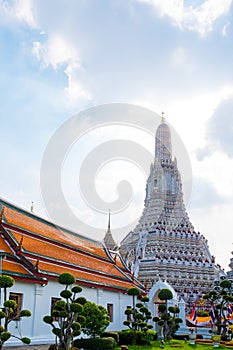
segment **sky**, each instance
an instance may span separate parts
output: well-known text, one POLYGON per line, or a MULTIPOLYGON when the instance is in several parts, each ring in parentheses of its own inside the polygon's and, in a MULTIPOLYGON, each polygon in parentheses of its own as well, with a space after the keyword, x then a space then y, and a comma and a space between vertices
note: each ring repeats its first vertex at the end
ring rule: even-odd
MULTIPOLYGON (((88 0, 51 0, 47 2, 36 0, 0 0, 0 122, 0 147, 1 153, 0 196, 29 210, 33 200, 35 214, 51 219, 41 193, 41 169, 47 146, 58 130, 63 130, 72 117, 88 109, 110 104, 129 104, 152 111, 158 116, 164 111, 166 119, 182 141, 185 152, 177 154, 178 164, 182 169, 183 154, 188 153, 191 169, 188 164, 189 189, 186 201, 187 211, 196 231, 200 231, 208 240, 210 250, 218 263, 228 272, 232 249, 233 201, 233 45, 233 7, 232 0, 88 0)), ((154 129, 149 134, 133 125, 104 125, 100 123, 93 128, 86 128, 86 132, 68 145, 60 170, 60 178, 63 194, 76 216, 93 228, 90 236, 102 240, 107 226, 107 210, 101 210, 91 204, 80 191, 80 179, 78 175, 84 161, 93 151, 104 152, 100 145, 106 141, 105 150, 111 140, 127 140, 148 150, 152 157, 154 150, 154 129), (96 235, 95 227, 103 234, 96 235)), ((127 233, 123 226, 138 219, 143 208, 147 172, 134 161, 128 161, 120 157, 106 160, 102 158, 93 179, 98 194, 109 208, 119 194, 119 183, 126 180, 131 184, 134 193, 120 210, 112 211, 111 221, 113 236, 116 228, 123 230, 114 237, 118 243, 127 233)), ((85 234, 80 227, 76 227, 77 232, 85 234)), ((91 154, 91 160, 95 159, 95 153, 91 154)))

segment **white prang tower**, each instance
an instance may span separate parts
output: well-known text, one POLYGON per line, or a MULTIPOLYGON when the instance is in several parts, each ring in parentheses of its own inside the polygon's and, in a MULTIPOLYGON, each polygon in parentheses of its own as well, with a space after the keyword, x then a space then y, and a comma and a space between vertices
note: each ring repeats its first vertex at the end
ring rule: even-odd
POLYGON ((215 265, 214 257, 210 253, 207 241, 199 232, 195 232, 193 225, 190 221, 184 204, 182 188, 181 177, 177 167, 177 162, 172 155, 172 149, 170 128, 162 115, 162 121, 157 130, 155 140, 155 157, 154 162, 151 166, 149 175, 146 186, 146 193, 143 212, 135 229, 126 236, 121 243, 120 252, 133 273, 146 287, 149 290, 155 282, 161 279, 169 283, 175 290, 180 298, 184 298, 187 303, 192 302, 202 295, 208 288, 213 287, 218 271, 215 265))

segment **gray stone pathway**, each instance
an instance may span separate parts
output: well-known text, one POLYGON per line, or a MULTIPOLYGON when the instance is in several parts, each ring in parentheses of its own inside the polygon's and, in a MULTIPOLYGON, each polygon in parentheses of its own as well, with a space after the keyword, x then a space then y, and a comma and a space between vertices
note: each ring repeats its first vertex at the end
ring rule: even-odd
POLYGON ((24 346, 26 345, 20 346, 5 346, 4 345, 3 350, 48 350, 49 346, 49 344, 45 344, 47 345, 32 345, 24 346))

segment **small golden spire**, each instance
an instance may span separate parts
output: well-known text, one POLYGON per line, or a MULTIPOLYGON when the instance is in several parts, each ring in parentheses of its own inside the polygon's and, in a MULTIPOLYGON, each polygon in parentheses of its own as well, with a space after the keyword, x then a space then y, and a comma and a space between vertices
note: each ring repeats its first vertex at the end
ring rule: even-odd
POLYGON ((162 112, 161 121, 161 123, 164 123, 165 121, 164 112, 162 112))
POLYGON ((34 211, 34 202, 32 200, 30 210, 32 214, 34 211))

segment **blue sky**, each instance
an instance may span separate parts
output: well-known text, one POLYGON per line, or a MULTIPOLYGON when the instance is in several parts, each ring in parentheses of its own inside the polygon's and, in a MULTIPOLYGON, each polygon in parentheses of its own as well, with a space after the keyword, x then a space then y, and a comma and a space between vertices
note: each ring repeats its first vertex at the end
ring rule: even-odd
MULTIPOLYGON (((179 0, 92 0, 66 1, 6 0, 0 2, 0 85, 1 125, 0 129, 1 169, 0 183, 2 196, 26 208, 30 208, 31 201, 35 201, 35 212, 45 216, 40 187, 40 173, 41 161, 48 142, 59 126, 76 113, 89 107, 113 102, 134 104, 151 109, 160 115, 163 110, 168 121, 175 129, 183 141, 191 160, 193 189, 188 208, 189 215, 196 229, 208 239, 211 252, 216 256, 216 260, 228 270, 232 247, 233 177, 233 151, 232 147, 233 131, 232 113, 233 109, 233 93, 232 46, 233 30, 232 26, 233 10, 232 0, 183 1, 179 0)), ((110 202, 118 182, 124 172, 132 172, 131 179, 135 187, 136 196, 129 213, 140 213, 143 203, 145 183, 145 177, 121 163, 113 163, 103 174, 104 180, 98 179, 99 186, 98 193, 110 202)), ((107 129, 101 135, 101 130, 88 136, 77 148, 76 152, 83 155, 103 139, 113 139, 116 134, 121 138, 119 129, 107 129)), ((77 212, 91 224, 95 221, 104 232, 107 222, 106 215, 92 212, 91 208, 80 205, 77 212)), ((136 130, 122 130, 123 135, 134 140, 141 139, 136 130)), ((113 229, 121 219, 117 214, 112 216, 113 229)), ((144 142, 148 146, 153 154, 153 138, 144 142)), ((71 154, 67 159, 67 166, 75 161, 71 154)), ((69 170, 63 170, 69 182, 69 170)), ((69 187, 64 179, 64 188, 69 187)), ((67 194, 72 189, 66 188, 67 194)), ((119 241, 121 237, 114 237, 119 241)))

